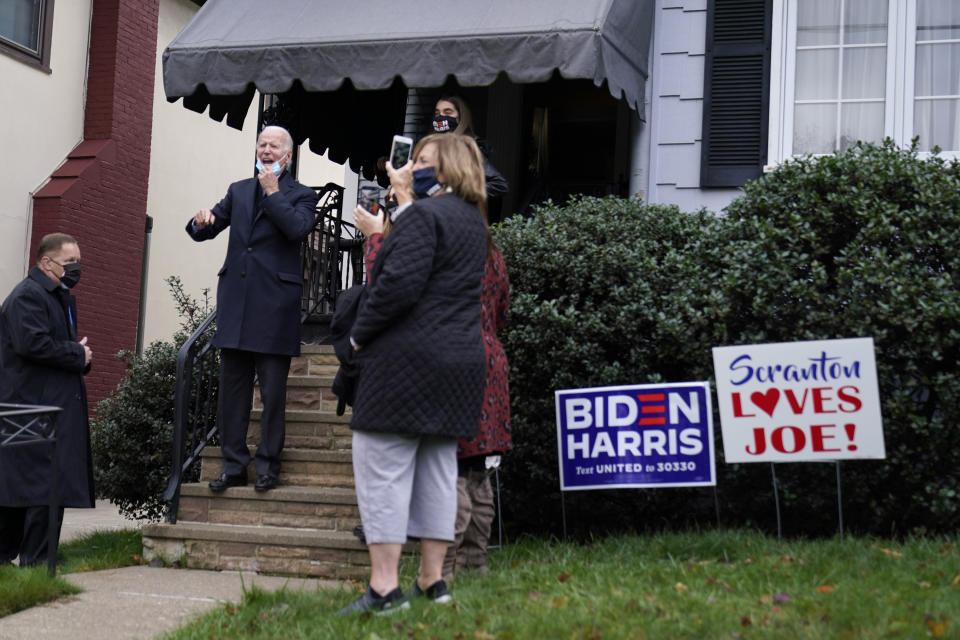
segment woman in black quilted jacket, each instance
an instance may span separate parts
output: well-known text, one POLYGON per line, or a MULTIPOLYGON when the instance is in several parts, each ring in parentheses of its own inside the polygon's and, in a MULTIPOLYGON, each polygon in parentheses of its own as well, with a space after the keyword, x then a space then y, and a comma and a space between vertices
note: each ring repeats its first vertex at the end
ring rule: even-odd
POLYGON ((358 502, 371 561, 370 585, 364 595, 340 612, 381 611, 408 606, 407 598, 420 595, 442 604, 452 599, 442 578, 443 558, 453 537, 456 513, 457 439, 476 434, 484 383, 484 349, 481 336, 480 291, 487 250, 487 230, 479 207, 484 207, 486 198, 482 155, 471 137, 454 134, 425 136, 415 147, 412 164, 399 169, 387 166, 399 206, 391 215, 393 230, 379 251, 370 274, 367 296, 360 306, 350 339, 361 367, 353 410, 353 462, 358 502), (416 582, 405 594, 398 586, 398 570, 401 548, 409 537, 421 540, 421 566, 416 582))

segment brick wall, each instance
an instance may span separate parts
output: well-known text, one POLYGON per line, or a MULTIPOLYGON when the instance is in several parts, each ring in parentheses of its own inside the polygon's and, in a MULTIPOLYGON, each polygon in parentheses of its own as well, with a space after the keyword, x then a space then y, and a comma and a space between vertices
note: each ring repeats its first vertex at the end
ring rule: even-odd
POLYGON ((79 336, 87 335, 94 354, 93 369, 86 379, 91 411, 97 402, 114 389, 124 374, 124 365, 113 356, 121 349, 133 350, 136 346, 151 140, 155 61, 159 0, 94 0, 91 30, 83 141, 68 155, 65 163, 52 174, 49 182, 35 195, 31 247, 31 257, 42 235, 57 231, 67 232, 78 239, 84 270, 81 282, 77 287, 79 336))

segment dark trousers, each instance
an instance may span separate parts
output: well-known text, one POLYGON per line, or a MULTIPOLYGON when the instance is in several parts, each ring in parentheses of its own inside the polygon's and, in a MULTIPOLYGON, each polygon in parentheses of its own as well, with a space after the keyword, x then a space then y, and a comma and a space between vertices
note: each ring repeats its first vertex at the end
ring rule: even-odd
MULTIPOLYGON (((48 539, 49 505, 25 507, 0 507, 0 564, 11 563, 19 554, 21 567, 47 562, 48 554, 48 539)), ((58 541, 63 518, 63 508, 59 508, 59 518, 56 524, 56 537, 58 541)))
POLYGON ((254 459, 255 472, 258 476, 267 475, 276 478, 280 471, 280 458, 285 436, 285 411, 287 378, 290 366, 291 356, 259 353, 232 349, 221 349, 219 398, 218 403, 218 423, 223 457, 222 472, 233 476, 246 471, 251 459, 246 439, 252 405, 255 373, 258 377, 263 406, 260 441, 254 459))

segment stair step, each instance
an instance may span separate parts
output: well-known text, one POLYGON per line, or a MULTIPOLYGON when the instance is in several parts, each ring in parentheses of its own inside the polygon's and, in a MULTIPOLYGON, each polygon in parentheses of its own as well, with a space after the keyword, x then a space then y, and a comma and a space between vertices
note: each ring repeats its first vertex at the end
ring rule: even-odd
POLYGON ((335 579, 364 578, 369 575, 369 557, 366 547, 349 532, 267 526, 250 526, 223 524, 179 522, 175 525, 152 523, 142 527, 144 558, 149 561, 158 558, 170 563, 180 561, 190 568, 217 570, 235 570, 288 575, 322 577, 335 579))
MULTIPOLYGON (((352 433, 349 427, 350 415, 338 416, 331 412, 307 411, 286 411, 285 448, 296 448, 334 450, 350 450, 352 443, 352 433)), ((248 446, 255 448, 260 440, 260 426, 259 421, 262 411, 258 410, 251 413, 251 421, 248 428, 247 439, 248 446)))
MULTIPOLYGON (((348 488, 353 487, 352 453, 348 450, 322 450, 285 448, 281 454, 281 471, 278 477, 278 486, 315 486, 348 488)), ((222 455, 219 447, 208 446, 201 453, 201 471, 200 480, 205 483, 217 477, 220 472, 222 455)), ((247 472, 251 480, 257 477, 252 460, 247 472)))
POLYGON ((295 486, 280 486, 268 492, 256 492, 252 486, 230 488, 223 492, 212 492, 205 483, 190 483, 182 486, 178 512, 178 523, 189 522, 198 523, 268 526, 351 532, 360 522, 355 491, 351 488, 295 486))

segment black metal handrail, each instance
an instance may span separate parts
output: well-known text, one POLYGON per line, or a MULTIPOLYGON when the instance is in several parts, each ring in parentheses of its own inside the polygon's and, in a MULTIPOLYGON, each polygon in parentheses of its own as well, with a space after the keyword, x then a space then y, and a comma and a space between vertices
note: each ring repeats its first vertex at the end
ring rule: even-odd
POLYGON ((60 495, 59 470, 57 458, 58 418, 63 408, 53 406, 0 403, 0 447, 10 447, 44 443, 50 443, 50 481, 47 559, 48 573, 51 577, 55 575, 58 544, 60 495))
MULTIPOLYGON (((217 441, 216 413, 219 376, 219 351, 210 344, 216 328, 214 310, 191 335, 178 351, 171 472, 164 498, 168 506, 166 521, 172 524, 176 523, 181 484, 199 479, 198 462, 205 447, 217 441)), ((361 282, 363 277, 361 239, 352 224, 342 220, 343 186, 329 183, 322 187, 314 187, 320 195, 317 207, 317 218, 314 228, 301 245, 300 257, 304 280, 301 308, 301 323, 314 319, 328 320, 333 312, 338 294, 353 284, 361 282)))

